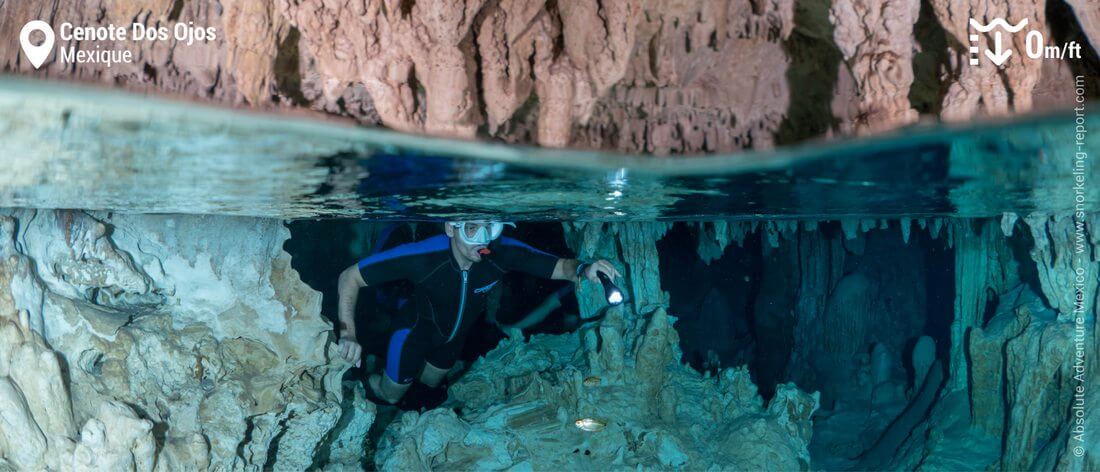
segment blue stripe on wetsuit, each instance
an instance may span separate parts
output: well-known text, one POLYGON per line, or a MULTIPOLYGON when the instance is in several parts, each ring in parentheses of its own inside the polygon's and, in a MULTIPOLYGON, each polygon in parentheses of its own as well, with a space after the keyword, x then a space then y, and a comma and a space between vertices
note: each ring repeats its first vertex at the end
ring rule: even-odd
MULTIPOLYGON (((387 242, 401 224, 393 223, 386 226, 382 233, 379 236, 368 256, 383 252, 387 242)), ((398 310, 402 309, 408 299, 401 297, 394 297, 382 290, 376 290, 375 295, 377 303, 382 306, 393 306, 398 310)))
POLYGON ((398 377, 400 369, 400 355, 406 339, 411 330, 407 328, 396 331, 391 337, 387 353, 387 358, 386 373, 395 383, 405 383, 398 377))
POLYGON ((358 264, 360 270, 369 265, 389 260, 400 257, 422 254, 447 249, 449 246, 449 238, 445 235, 438 235, 419 242, 404 244, 388 250, 373 254, 363 259, 358 264))
POLYGON ((557 256, 538 249, 531 246, 521 241, 511 238, 506 237, 502 237, 500 240, 503 245, 522 248, 538 254, 556 258, 557 256))

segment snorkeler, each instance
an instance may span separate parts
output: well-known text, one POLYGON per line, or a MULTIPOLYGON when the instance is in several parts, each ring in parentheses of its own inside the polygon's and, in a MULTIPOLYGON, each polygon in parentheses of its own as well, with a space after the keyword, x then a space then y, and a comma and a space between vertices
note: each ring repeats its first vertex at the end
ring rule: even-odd
POLYGON ((400 280, 410 281, 414 285, 412 298, 399 309, 388 345, 383 375, 377 373, 369 376, 366 385, 368 397, 396 404, 416 379, 433 388, 440 385, 456 362, 467 334, 485 308, 488 294, 506 272, 517 271, 539 277, 578 282, 584 278, 600 284, 600 275, 613 279, 620 276, 619 272, 605 259, 589 263, 554 256, 514 239, 500 237, 507 222, 448 222, 444 224, 445 233, 422 241, 402 245, 371 255, 343 271, 338 280, 338 308, 341 332, 337 351, 347 362, 358 363, 363 351, 357 340, 354 314, 360 289, 400 280))

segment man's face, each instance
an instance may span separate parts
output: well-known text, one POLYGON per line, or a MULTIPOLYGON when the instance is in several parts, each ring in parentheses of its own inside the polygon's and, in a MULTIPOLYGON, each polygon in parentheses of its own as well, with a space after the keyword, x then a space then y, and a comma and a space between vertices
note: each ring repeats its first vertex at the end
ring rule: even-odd
POLYGON ((479 262, 482 258, 482 254, 478 251, 487 248, 487 244, 469 244, 459 235, 458 231, 463 231, 467 234, 465 239, 475 239, 480 229, 484 228, 488 231, 486 222, 466 222, 466 224, 456 227, 451 224, 447 224, 445 228, 445 232, 451 239, 454 247, 459 256, 473 262, 479 262))

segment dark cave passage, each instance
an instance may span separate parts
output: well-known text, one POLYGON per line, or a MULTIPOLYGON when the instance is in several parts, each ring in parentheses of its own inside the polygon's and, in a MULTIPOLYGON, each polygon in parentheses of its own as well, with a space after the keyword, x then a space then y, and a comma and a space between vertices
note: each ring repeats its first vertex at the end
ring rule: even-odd
POLYGON ((754 360, 771 358, 770 352, 761 356, 757 350, 783 349, 778 345, 759 346, 753 328, 753 303, 759 291, 759 277, 762 264, 758 237, 745 240, 746 247, 728 246, 721 257, 708 263, 699 257, 697 250, 700 227, 694 224, 678 223, 658 243, 661 272, 661 286, 670 293, 669 312, 678 318, 674 326, 679 334, 683 358, 696 370, 713 372, 723 367, 753 364, 754 381, 766 392, 769 385, 773 392, 775 381, 761 383, 761 376, 767 379, 776 369, 765 365, 762 370, 754 360))
POLYGON ((897 380, 911 389, 912 363, 906 356, 923 334, 931 337, 938 346, 938 358, 947 358, 954 301, 954 252, 943 238, 935 239, 926 231, 913 231, 905 242, 895 220, 887 228, 871 230, 849 240, 838 222, 825 223, 813 232, 801 231, 795 241, 779 240, 779 247, 771 247, 761 231, 750 232, 739 244, 729 244, 718 258, 706 262, 697 251, 702 226, 692 223, 677 223, 659 243, 663 287, 670 292, 670 313, 678 317, 676 325, 685 361, 698 370, 714 372, 723 367, 748 365, 763 398, 771 399, 777 384, 794 381, 803 389, 823 391, 826 406, 843 390, 841 386, 854 374, 843 370, 855 359, 867 363, 875 344, 887 345, 906 371, 896 373, 897 380), (824 250, 822 265, 799 259, 800 251, 824 250), (825 337, 825 331, 840 329, 860 338, 851 342, 825 337), (822 270, 822 277, 810 277, 814 284, 798 283, 803 271, 822 270), (809 315, 803 303, 821 304, 821 312, 809 315), (807 238, 827 241, 815 246, 807 238), (814 296, 816 300, 800 301, 803 296, 814 296))

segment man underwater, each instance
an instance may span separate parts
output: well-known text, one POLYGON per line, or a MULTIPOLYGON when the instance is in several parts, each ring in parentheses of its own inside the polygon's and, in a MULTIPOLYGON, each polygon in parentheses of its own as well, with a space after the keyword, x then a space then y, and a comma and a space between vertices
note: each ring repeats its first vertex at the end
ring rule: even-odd
POLYGON ((342 271, 338 283, 338 313, 341 330, 337 353, 350 363, 358 363, 363 351, 357 341, 354 315, 360 289, 400 280, 410 281, 414 285, 412 298, 400 307, 389 339, 383 376, 377 373, 369 376, 367 382, 368 397, 392 404, 400 400, 415 379, 431 387, 439 386, 460 355, 465 338, 485 309, 488 294, 506 272, 517 271, 538 277, 579 282, 584 278, 599 284, 599 273, 613 280, 621 275, 606 259, 589 263, 556 257, 511 238, 499 238, 509 222, 445 222, 445 233, 417 242, 402 245, 371 255, 342 271))

